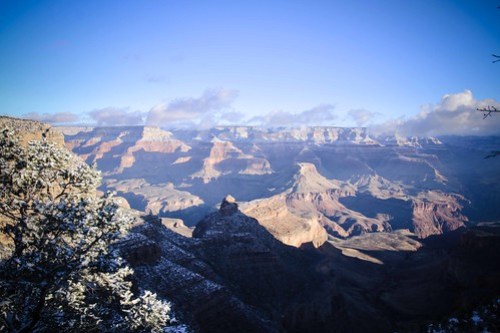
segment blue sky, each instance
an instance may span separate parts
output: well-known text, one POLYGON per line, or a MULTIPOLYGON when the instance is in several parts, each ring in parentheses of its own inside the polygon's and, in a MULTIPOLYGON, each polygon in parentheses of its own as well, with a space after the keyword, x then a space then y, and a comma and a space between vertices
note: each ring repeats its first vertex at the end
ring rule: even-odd
POLYGON ((299 119, 303 124, 361 125, 419 118, 423 112, 442 110, 445 95, 473 94, 470 106, 496 104, 500 99, 500 63, 493 64, 491 54, 500 50, 500 2, 471 0, 455 1, 420 0, 416 1, 385 0, 379 1, 163 1, 0 1, 0 113, 57 122, 93 122, 105 125, 147 122, 164 126, 239 124, 296 125, 299 119))

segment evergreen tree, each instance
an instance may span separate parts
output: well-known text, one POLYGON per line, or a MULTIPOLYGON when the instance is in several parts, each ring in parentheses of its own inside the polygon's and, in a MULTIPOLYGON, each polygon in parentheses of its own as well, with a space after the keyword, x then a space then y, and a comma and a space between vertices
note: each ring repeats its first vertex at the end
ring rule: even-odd
POLYGON ((7 129, 0 133, 0 223, 2 236, 7 240, 0 263, 0 331, 18 332, 69 331, 109 332, 114 331, 161 331, 169 321, 169 304, 158 299, 150 291, 134 290, 132 279, 133 270, 124 264, 112 244, 125 233, 132 223, 131 219, 122 213, 110 194, 100 197, 96 196, 96 189, 100 182, 100 174, 67 150, 44 139, 30 142, 27 147, 20 145, 15 138, 15 133, 7 129))

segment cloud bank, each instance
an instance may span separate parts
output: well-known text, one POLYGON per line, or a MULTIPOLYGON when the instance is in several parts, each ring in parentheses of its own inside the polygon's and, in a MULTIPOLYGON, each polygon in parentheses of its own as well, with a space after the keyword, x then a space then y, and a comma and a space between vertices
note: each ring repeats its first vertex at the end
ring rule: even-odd
MULTIPOLYGON (((238 95, 238 91, 227 89, 206 89, 200 97, 178 98, 168 103, 155 105, 148 112, 134 111, 129 108, 116 108, 112 107, 97 109, 78 115, 72 112, 46 113, 27 113, 23 117, 53 124, 66 125, 82 123, 100 126, 131 126, 144 124, 169 128, 207 128, 216 126, 239 125, 265 127, 334 126, 338 120, 333 104, 322 104, 307 110, 296 113, 280 110, 249 118, 244 114, 234 109, 232 105, 238 95)), ((370 126, 379 114, 363 109, 350 110, 346 115, 358 126, 368 126, 371 133, 375 135, 398 133, 407 136, 475 135, 500 135, 500 114, 496 113, 485 119, 477 109, 492 106, 500 109, 500 102, 492 99, 476 100, 469 89, 459 93, 444 95, 438 103, 424 105, 418 114, 412 117, 405 117, 370 126)))
POLYGON ((144 123, 143 118, 145 114, 139 111, 132 111, 127 108, 119 108, 107 107, 109 108, 98 109, 94 110, 89 113, 90 118, 99 126, 132 126, 141 125, 144 123))
POLYGON ((348 117, 354 120, 356 124, 356 125, 361 127, 365 126, 372 121, 375 117, 379 115, 378 113, 369 111, 370 110, 362 109, 353 109, 348 112, 348 117))
POLYGON ((292 113, 284 111, 274 111, 262 116, 254 117, 249 120, 246 125, 265 127, 289 127, 312 126, 329 126, 337 117, 334 113, 334 106, 330 104, 321 104, 309 110, 306 110, 299 113, 292 113))
POLYGON ((41 114, 32 112, 32 113, 25 114, 21 117, 25 118, 39 121, 52 124, 71 124, 79 121, 80 117, 78 115, 71 112, 60 112, 52 114, 46 113, 41 114))
POLYGON ((203 127, 212 126, 220 115, 219 113, 225 111, 231 111, 231 105, 238 94, 236 90, 222 89, 211 89, 205 91, 200 98, 182 98, 176 99, 167 104, 160 104, 153 107, 148 114, 146 124, 168 127, 184 127, 196 125, 203 127))
POLYGON ((475 100, 470 90, 466 90, 460 93, 444 95, 439 103, 426 105, 422 106, 420 113, 413 117, 406 119, 398 119, 374 126, 371 130, 374 134, 385 134, 396 133, 408 136, 429 136, 452 135, 500 135, 500 114, 493 114, 485 119, 477 109, 492 106, 500 108, 500 103, 492 99, 475 100))

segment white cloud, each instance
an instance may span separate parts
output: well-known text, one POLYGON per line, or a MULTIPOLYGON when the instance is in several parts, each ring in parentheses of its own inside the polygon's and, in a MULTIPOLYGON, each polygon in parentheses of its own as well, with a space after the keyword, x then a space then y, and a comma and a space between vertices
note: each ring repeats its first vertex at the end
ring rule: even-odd
MULTIPOLYGON (((337 118, 334 106, 330 104, 322 104, 311 109, 296 113, 279 110, 260 116, 254 117, 248 120, 244 114, 233 109, 232 104, 237 96, 237 91, 227 89, 207 90, 198 98, 181 98, 173 100, 169 103, 156 105, 148 112, 132 111, 128 108, 117 108, 111 107, 94 110, 85 114, 85 118, 72 112, 46 113, 27 113, 23 117, 54 124, 74 124, 82 121, 86 123, 90 120, 99 126, 143 125, 144 124, 166 127, 189 127, 204 128, 223 125, 245 125, 269 127, 332 126, 337 118)), ((500 113, 495 113, 485 119, 477 109, 492 106, 500 109, 500 102, 492 99, 476 100, 469 89, 459 93, 444 95, 438 103, 423 105, 419 113, 412 117, 400 118, 370 127, 370 131, 374 134, 392 134, 396 132, 402 135, 413 136, 466 135, 500 135, 500 113)), ((358 126, 365 126, 371 123, 378 114, 364 109, 348 111, 348 116, 355 121, 358 126)))
POLYGON ((310 126, 322 126, 331 125, 333 120, 338 117, 334 114, 334 106, 329 104, 323 104, 299 113, 293 113, 279 110, 277 111, 273 111, 263 116, 257 116, 250 119, 247 123, 249 125, 267 127, 287 127, 310 126))
POLYGON ((176 99, 167 104, 160 104, 153 107, 149 112, 147 118, 147 123, 152 125, 165 126, 179 126, 181 127, 189 125, 199 124, 217 116, 217 113, 229 109, 237 94, 235 90, 223 89, 211 90, 206 90, 200 98, 182 98, 176 99))
POLYGON ((89 116, 96 122, 98 126, 114 126, 137 125, 141 125, 144 123, 143 119, 144 113, 137 111, 132 111, 127 108, 121 108, 107 107, 109 108, 97 109, 89 112, 89 116))
POLYGON ((416 116, 406 119, 402 118, 377 125, 372 128, 372 132, 376 134, 385 134, 397 132, 403 135, 429 136, 450 135, 496 135, 500 134, 500 114, 494 114, 490 117, 483 119, 483 115, 476 109, 494 106, 500 109, 500 103, 494 99, 475 100, 470 90, 466 90, 460 93, 444 95, 439 103, 435 104, 424 105, 416 116))
POLYGON ((242 121, 245 117, 244 113, 233 111, 232 112, 228 112, 221 114, 221 121, 226 121, 230 123, 237 123, 242 121))
POLYGON ((379 114, 365 109, 353 109, 348 112, 348 116, 352 119, 354 120, 358 127, 359 126, 365 126, 371 121, 379 114))
POLYGON ((54 114, 46 113, 41 114, 39 113, 30 113, 23 115, 23 118, 26 118, 52 124, 67 124, 74 123, 80 120, 80 118, 78 115, 71 112, 59 112, 54 114))

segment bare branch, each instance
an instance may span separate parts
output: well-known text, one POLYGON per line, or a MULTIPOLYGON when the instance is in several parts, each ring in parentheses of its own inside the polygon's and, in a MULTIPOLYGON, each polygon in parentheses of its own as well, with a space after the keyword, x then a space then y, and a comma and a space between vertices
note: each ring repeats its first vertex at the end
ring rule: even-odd
POLYGON ((496 58, 496 59, 491 62, 495 63, 500 61, 500 55, 498 55, 492 54, 493 57, 496 58))
POLYGON ((499 108, 498 110, 495 106, 488 106, 485 108, 477 108, 476 110, 480 112, 483 112, 483 119, 484 119, 491 115, 492 112, 500 112, 499 108))
POLYGON ((493 158, 500 155, 500 151, 491 151, 489 155, 485 156, 485 159, 492 158, 493 158))

